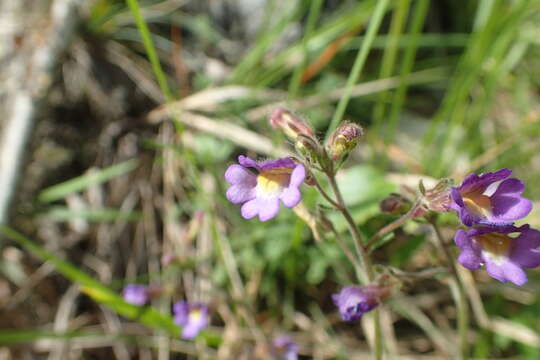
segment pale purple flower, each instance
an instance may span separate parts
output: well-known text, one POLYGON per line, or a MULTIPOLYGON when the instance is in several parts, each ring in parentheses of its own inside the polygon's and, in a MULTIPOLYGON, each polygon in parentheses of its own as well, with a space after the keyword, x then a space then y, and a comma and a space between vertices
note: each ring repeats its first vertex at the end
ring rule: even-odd
POLYGON ((286 335, 277 335, 272 341, 272 352, 277 359, 284 360, 298 360, 298 354, 299 348, 298 344, 294 342, 290 336, 286 335))
POLYGON ((200 331, 208 326, 209 322, 209 313, 208 308, 205 304, 199 303, 190 303, 185 301, 181 301, 173 304, 174 319, 174 323, 182 327, 182 333, 181 335, 183 339, 192 339, 196 337, 200 331))
POLYGON ((258 216, 261 221, 266 221, 276 216, 280 207, 280 200, 288 209, 295 206, 301 201, 301 194, 299 188, 305 178, 306 173, 303 165, 295 163, 291 158, 283 158, 272 161, 257 162, 247 157, 240 155, 238 159, 239 164, 230 165, 225 174, 225 179, 231 185, 226 194, 228 200, 236 204, 243 204, 241 208, 241 214, 246 220, 258 216))
POLYGON ((454 239, 457 245, 461 250, 458 260, 465 268, 475 270, 485 265, 487 273, 492 277, 502 282, 510 281, 517 285, 522 285, 527 282, 527 276, 523 268, 532 268, 540 266, 540 250, 536 249, 540 246, 540 231, 532 229, 527 224, 518 228, 514 226, 487 226, 475 228, 468 231, 458 230, 454 239))
POLYGON ((123 297, 126 302, 135 305, 141 306, 147 303, 149 299, 149 295, 148 286, 144 285, 132 284, 128 284, 123 290, 123 297))
POLYGON ((470 227, 474 224, 499 225, 509 225, 515 220, 520 219, 528 215, 532 208, 532 202, 522 196, 524 189, 524 183, 518 179, 514 178, 509 178, 512 173, 509 169, 504 168, 494 172, 490 172, 479 175, 473 173, 467 176, 459 187, 453 187, 451 192, 452 202, 449 207, 457 212, 463 224, 470 227))
POLYGON ((333 302, 337 306, 344 321, 355 321, 361 318, 364 313, 368 312, 379 305, 383 299, 388 296, 389 292, 388 288, 376 285, 358 286, 346 286, 338 293, 332 295, 333 302))

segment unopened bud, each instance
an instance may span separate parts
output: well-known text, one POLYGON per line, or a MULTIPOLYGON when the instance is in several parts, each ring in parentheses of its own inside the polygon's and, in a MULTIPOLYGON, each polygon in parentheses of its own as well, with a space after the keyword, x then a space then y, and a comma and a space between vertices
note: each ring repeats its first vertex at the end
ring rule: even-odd
POLYGON ((313 139, 315 142, 315 136, 313 128, 306 122, 297 116, 293 114, 289 111, 281 108, 277 108, 272 114, 270 119, 270 123, 273 128, 283 131, 287 137, 294 141, 298 139, 299 135, 313 139))
POLYGON ((394 214, 404 214, 409 211, 412 205, 410 201, 401 195, 396 193, 392 193, 386 198, 382 200, 379 206, 381 211, 385 213, 394 214))
POLYGON ((355 148, 363 134, 363 129, 359 125, 349 122, 344 122, 337 128, 330 138, 327 147, 330 155, 333 160, 336 161, 343 159, 355 148))

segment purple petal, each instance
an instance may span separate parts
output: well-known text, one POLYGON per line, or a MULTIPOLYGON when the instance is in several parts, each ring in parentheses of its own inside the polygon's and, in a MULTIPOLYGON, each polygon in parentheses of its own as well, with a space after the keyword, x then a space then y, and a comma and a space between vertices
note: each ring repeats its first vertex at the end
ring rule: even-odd
POLYGON ((528 215, 532 208, 532 202, 521 196, 524 190, 524 186, 523 182, 514 178, 505 180, 501 183, 491 198, 494 216, 502 220, 515 220, 520 219, 528 215))
POLYGON ((182 330, 182 338, 185 339, 192 339, 196 337, 202 329, 204 329, 208 324, 208 320, 206 312, 205 314, 201 314, 199 320, 190 322, 183 327, 182 330))
POLYGON ((238 160, 239 164, 245 167, 252 167, 258 169, 260 169, 260 167, 258 163, 254 160, 246 156, 240 155, 238 158, 238 160))
POLYGON ((520 236, 513 241, 513 247, 510 256, 511 261, 523 267, 532 268, 540 266, 540 250, 536 249, 540 246, 540 231, 528 228, 524 230, 520 236))
POLYGON ((453 187, 451 189, 451 199, 454 201, 450 204, 450 208, 454 210, 459 212, 462 207, 464 207, 464 205, 462 197, 457 188, 453 187))
POLYGON ((226 181, 231 185, 243 184, 256 186, 256 176, 252 173, 242 166, 237 164, 234 164, 229 166, 224 175, 226 181))
POLYGON ((471 174, 465 178, 462 184, 459 188, 460 191, 479 191, 483 192, 489 185, 495 182, 508 178, 512 173, 512 171, 506 168, 504 168, 494 172, 490 172, 484 173, 479 176, 475 174, 471 174))
POLYGON ((456 233, 454 237, 454 240, 457 246, 461 249, 462 249, 470 243, 470 241, 465 231, 461 229, 459 229, 456 233))
POLYGON ((285 206, 289 208, 291 208, 295 206, 300 202, 301 198, 301 194, 298 188, 287 188, 282 191, 280 198, 285 206))
POLYGON ((260 166, 261 169, 267 170, 275 168, 293 168, 298 165, 290 158, 288 157, 284 157, 286 158, 282 158, 274 160, 268 160, 261 163, 260 166))
POLYGON ((255 186, 250 186, 242 184, 237 184, 239 185, 234 185, 229 188, 226 193, 226 196, 229 201, 235 204, 243 203, 250 200, 254 199, 256 195, 255 186))
POLYGON ((458 258, 458 262, 463 266, 471 270, 475 270, 481 267, 482 261, 480 249, 475 245, 471 239, 469 234, 462 230, 458 230, 454 238, 456 245, 462 250, 458 258))
POLYGON ((259 212, 260 205, 259 204, 259 200, 260 199, 256 198, 254 199, 249 201, 244 204, 241 208, 241 215, 246 219, 250 219, 256 216, 259 212))
POLYGON ((141 306, 146 304, 149 298, 148 293, 148 287, 144 285, 128 284, 123 291, 123 297, 126 302, 135 305, 141 306))
POLYGON ((264 222, 271 219, 276 216, 279 211, 279 200, 276 196, 276 198, 259 199, 259 220, 264 222))
POLYGON ((490 276, 502 282, 510 281, 517 285, 524 285, 527 281, 527 276, 525 272, 518 266, 510 261, 505 261, 499 264, 497 264, 490 260, 486 260, 486 270, 490 276))
POLYGON ((459 216, 462 223, 467 226, 471 226, 481 220, 478 216, 470 212, 466 207, 462 207, 459 211, 459 216))
POLYGON ((188 323, 189 313, 189 307, 188 303, 184 301, 176 302, 173 306, 174 320, 175 324, 176 324, 180 326, 184 326, 188 323))
POLYGON ((289 187, 293 187, 297 188, 301 185, 305 178, 306 172, 304 167, 302 164, 298 164, 294 169, 291 174, 290 180, 289 183, 289 187))
POLYGON ((201 329, 196 326, 191 324, 188 325, 182 328, 182 333, 181 337, 184 339, 188 339, 187 340, 195 338, 198 334, 200 330, 201 329))

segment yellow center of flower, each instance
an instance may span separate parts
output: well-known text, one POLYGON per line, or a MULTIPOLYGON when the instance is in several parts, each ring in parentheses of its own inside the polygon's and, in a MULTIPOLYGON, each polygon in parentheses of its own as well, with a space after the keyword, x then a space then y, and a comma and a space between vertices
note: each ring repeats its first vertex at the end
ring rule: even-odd
POLYGON ((490 216, 492 211, 492 207, 491 202, 489 197, 485 195, 476 193, 474 192, 462 194, 463 199, 465 207, 470 211, 475 214, 482 217, 486 217, 490 216))
POLYGON ((280 191, 283 187, 287 187, 289 182, 292 169, 290 168, 280 167, 266 170, 262 170, 257 177, 257 187, 259 191, 263 193, 263 195, 274 195, 280 191))
POLYGON ((497 263, 507 257, 511 247, 512 239, 508 235, 497 233, 490 233, 486 234, 475 236, 475 240, 481 245, 483 254, 491 259, 497 263))
POLYGON ((189 322, 191 323, 196 322, 200 320, 202 316, 202 313, 200 309, 194 309, 189 312, 189 322))

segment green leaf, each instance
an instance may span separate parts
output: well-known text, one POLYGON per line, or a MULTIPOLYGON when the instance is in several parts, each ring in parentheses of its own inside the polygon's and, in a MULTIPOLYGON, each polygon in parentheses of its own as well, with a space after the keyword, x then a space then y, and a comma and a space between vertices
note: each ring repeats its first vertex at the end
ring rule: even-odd
POLYGON ((55 201, 61 199, 70 194, 83 190, 92 185, 103 183, 113 178, 124 174, 131 171, 137 167, 138 162, 136 159, 132 159, 125 162, 103 169, 99 171, 90 173, 71 179, 67 181, 50 187, 44 190, 39 194, 38 199, 41 202, 46 203, 55 201))

